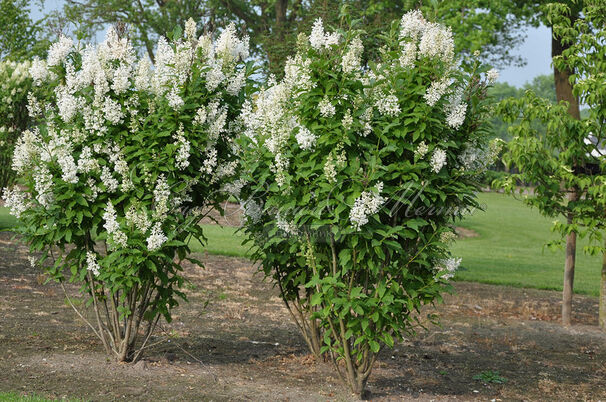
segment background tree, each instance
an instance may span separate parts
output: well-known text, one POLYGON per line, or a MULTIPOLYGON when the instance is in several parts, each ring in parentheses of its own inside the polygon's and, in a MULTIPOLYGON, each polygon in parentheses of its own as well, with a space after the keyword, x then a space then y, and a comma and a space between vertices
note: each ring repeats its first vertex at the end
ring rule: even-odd
MULTIPOLYGON (((593 241, 601 239, 604 219, 604 165, 600 150, 603 146, 604 125, 606 121, 604 110, 604 7, 603 2, 586 1, 586 6, 580 14, 577 3, 573 7, 559 3, 548 4, 544 9, 546 18, 552 23, 554 35, 554 49, 561 53, 554 56, 555 86, 558 101, 565 101, 555 105, 548 99, 543 99, 530 92, 521 100, 510 99, 502 103, 499 109, 513 125, 510 130, 514 137, 510 144, 506 160, 515 164, 522 172, 514 178, 535 183, 534 195, 528 198, 527 202, 549 216, 563 215, 566 223, 556 222, 555 228, 566 237, 566 258, 562 315, 562 321, 566 326, 571 324, 571 305, 577 233, 588 235, 593 241), (579 97, 589 106, 586 119, 580 120, 579 97), (544 124, 545 130, 537 130, 535 125, 537 121, 544 124)), ((509 191, 513 190, 513 177, 506 185, 509 191)), ((594 252, 602 249, 595 245, 586 251, 594 252)), ((606 302, 601 297, 602 304, 606 310, 606 302)))
POLYGON ((408 10, 419 8, 427 15, 452 27, 454 31, 456 51, 467 55, 480 50, 483 60, 496 65, 523 64, 525 60, 511 53, 524 37, 522 27, 529 23, 537 25, 539 21, 533 8, 521 0, 492 1, 484 0, 449 0, 445 1, 427 0, 256 0, 249 1, 237 0, 175 0, 171 1, 161 0, 68 0, 62 13, 70 20, 79 21, 81 33, 91 36, 105 25, 121 21, 131 25, 134 42, 145 49, 154 61, 153 44, 157 36, 163 36, 191 16, 203 21, 199 30, 211 30, 230 21, 237 21, 241 29, 251 35, 251 49, 263 64, 266 71, 281 77, 286 59, 295 47, 297 32, 308 31, 316 18, 321 17, 327 26, 342 27, 349 23, 343 18, 346 14, 349 21, 357 21, 357 27, 365 30, 368 34, 363 41, 365 48, 373 50, 365 57, 375 59, 381 44, 375 38, 386 31, 390 22, 408 10))
MULTIPOLYGON (((518 99, 523 98, 526 91, 530 90, 538 96, 555 104, 556 103, 555 86, 553 76, 549 75, 538 75, 530 81, 524 84, 521 89, 507 83, 495 83, 493 87, 489 88, 489 95, 493 97, 497 102, 509 98, 514 98, 518 99)), ((508 125, 501 116, 495 115, 491 120, 493 130, 495 138, 500 138, 506 141, 510 141, 511 137, 508 131, 508 125)))
MULTIPOLYGON (((573 85, 573 96, 587 106, 587 118, 583 120, 584 125, 589 133, 583 140, 587 143, 587 138, 591 139, 591 145, 596 147, 589 155, 595 159, 588 163, 590 169, 585 165, 580 164, 576 171, 588 171, 592 173, 599 168, 604 169, 603 153, 604 143, 606 139, 606 3, 602 0, 587 0, 580 17, 574 19, 570 17, 576 10, 563 4, 550 4, 548 17, 554 22, 554 35, 560 38, 564 48, 561 55, 554 57, 554 64, 558 70, 573 72, 568 81, 573 85)), ((606 253, 602 270, 602 278, 599 309, 599 325, 606 330, 606 253)), ((595 206, 595 212, 599 216, 604 214, 604 204, 599 202, 595 206)), ((604 198, 604 189, 600 188, 598 193, 592 196, 604 198)), ((589 197, 585 192, 584 197, 589 197)))
POLYGON ((0 25, 2 28, 0 31, 0 59, 23 60, 35 55, 42 55, 48 45, 48 41, 40 40, 41 29, 39 24, 32 20, 29 13, 30 7, 30 0, 0 0, 0 25))

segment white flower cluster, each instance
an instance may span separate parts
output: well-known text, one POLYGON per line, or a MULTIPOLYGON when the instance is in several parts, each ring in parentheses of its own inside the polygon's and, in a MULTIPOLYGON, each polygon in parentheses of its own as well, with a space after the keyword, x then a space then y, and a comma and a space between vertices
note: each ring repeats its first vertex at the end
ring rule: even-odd
POLYGON ((162 226, 161 222, 156 222, 153 227, 150 235, 147 239, 147 247, 149 251, 153 251, 157 250, 168 240, 166 236, 162 230, 162 226))
POLYGON ((461 169, 465 171, 476 172, 482 172, 495 162, 502 148, 502 141, 498 139, 492 141, 486 146, 478 145, 471 143, 469 143, 463 152, 458 157, 461 169))
POLYGON ((298 234, 298 229, 294 223, 286 220, 278 213, 276 216, 276 223, 277 227, 288 235, 295 236, 299 235, 298 234))
POLYGON ((419 159, 422 159, 427 153, 429 149, 425 141, 421 141, 418 145, 416 150, 414 152, 415 156, 419 159))
POLYGON ((442 260, 437 263, 434 269, 436 273, 436 278, 439 279, 439 278, 450 279, 454 277, 455 273, 459 266, 462 260, 461 258, 448 258, 442 260))
POLYGON ((353 228, 358 231, 369 221, 369 216, 376 214, 385 202, 385 199, 380 195, 383 189, 383 183, 379 182, 372 191, 364 191, 355 201, 353 206, 350 211, 349 217, 353 228))
MULTIPOLYGON (((437 23, 428 22, 418 10, 413 10, 404 15, 400 23, 400 42, 401 48, 400 65, 407 68, 414 67, 416 60, 426 58, 432 61, 441 61, 443 65, 443 74, 441 79, 432 81, 426 91, 424 98, 427 104, 433 108, 449 91, 452 83, 452 76, 454 64, 454 42, 451 30, 437 23)), ((447 116, 446 121, 449 126, 454 129, 460 128, 464 121, 468 106, 464 102, 461 94, 457 93, 451 95, 444 106, 444 110, 447 116)), ((487 75, 487 81, 494 82, 498 77, 498 72, 491 70, 487 75)))
POLYGON ((145 234, 151 225, 147 212, 143 209, 138 209, 136 204, 132 204, 126 212, 125 217, 128 224, 133 226, 145 234))
POLYGON ((313 148, 317 139, 315 135, 309 130, 303 126, 299 126, 298 131, 295 137, 301 149, 305 150, 309 150, 313 148))
POLYGON ((399 99, 397 98, 393 92, 388 95, 379 96, 376 101, 375 105, 380 113, 387 116, 393 117, 399 114, 401 111, 399 103, 399 99))
POLYGON ((493 84, 498 80, 499 76, 499 71, 493 68, 486 73, 486 77, 487 81, 489 84, 493 84))
POLYGON ((92 271, 93 275, 98 276, 100 272, 100 266, 97 260, 97 258, 96 253, 89 251, 87 251, 87 270, 92 271))
POLYGON ((28 197, 27 193, 21 191, 17 188, 10 189, 8 188, 4 188, 2 198, 4 201, 6 207, 10 209, 10 214, 18 218, 28 209, 27 201, 28 197))
POLYGON ((315 49, 320 49, 323 47, 327 48, 333 45, 338 45, 340 38, 339 34, 335 32, 331 33, 325 32, 324 31, 323 23, 321 17, 315 20, 309 40, 311 46, 315 49))
POLYGON ((437 23, 428 22, 419 10, 414 10, 405 14, 402 18, 400 24, 400 38, 402 47, 406 50, 404 53, 407 66, 414 57, 424 57, 441 61, 447 64, 452 64, 454 57, 454 42, 451 30, 437 23), (417 42, 418 44, 418 53, 417 50, 417 42), (414 48, 411 44, 415 44, 414 48))
POLYGON ((444 110, 447 115, 446 120, 447 123, 451 128, 456 129, 460 128, 464 122, 466 114, 467 109, 467 105, 462 99, 464 94, 459 90, 454 94, 450 96, 449 101, 444 107, 444 110))
POLYGON ((351 41, 345 54, 343 55, 341 65, 344 73, 349 73, 354 72, 359 70, 360 68, 361 59, 364 48, 361 40, 358 36, 351 41))
POLYGON ((426 91, 424 97, 428 105, 433 107, 442 97, 448 89, 450 84, 448 79, 441 79, 443 80, 434 81, 426 91))
POLYGON ((318 106, 320 113, 321 117, 329 118, 334 116, 336 112, 336 108, 335 107, 327 97, 325 97, 319 102, 318 106))
POLYGON ((46 63, 48 67, 59 65, 63 62, 71 51, 73 46, 73 41, 72 39, 62 35, 57 42, 52 44, 48 52, 47 62, 46 63))
POLYGON ((182 123, 173 138, 175 139, 177 147, 176 162, 177 168, 182 170, 188 167, 191 161, 189 161, 191 145, 184 135, 184 128, 182 123))
POLYGON ((118 221, 115 209, 111 201, 107 205, 103 216, 104 224, 103 225, 109 236, 113 242, 113 246, 119 246, 123 248, 127 247, 127 243, 128 239, 127 235, 120 229, 120 225, 118 221))
POLYGON ((433 153, 430 162, 431 168, 433 172, 438 173, 447 162, 447 155, 445 150, 438 148, 436 148, 433 153))
POLYGON ((248 217, 252 221, 250 222, 256 223, 260 221, 262 217, 263 211, 263 207, 262 203, 258 202, 251 198, 240 204, 242 211, 243 209, 244 216, 248 217))

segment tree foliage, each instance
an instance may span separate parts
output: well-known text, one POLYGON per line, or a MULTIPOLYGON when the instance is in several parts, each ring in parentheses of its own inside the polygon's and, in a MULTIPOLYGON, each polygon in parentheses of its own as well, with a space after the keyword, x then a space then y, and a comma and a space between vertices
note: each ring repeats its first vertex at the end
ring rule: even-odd
POLYGON ((492 1, 486 0, 403 0, 399 1, 387 0, 256 0, 252 1, 232 0, 157 1, 153 0, 68 0, 63 14, 70 20, 77 21, 82 33, 91 35, 105 25, 121 21, 131 26, 134 43, 144 48, 153 60, 153 44, 158 36, 165 36, 175 25, 182 24, 190 16, 201 21, 200 31, 211 31, 232 21, 237 21, 241 31, 249 34, 253 51, 262 62, 268 72, 281 76, 287 58, 296 45, 297 33, 309 30, 316 18, 321 17, 326 25, 335 28, 346 28, 354 21, 357 28, 365 30, 368 35, 363 38, 363 44, 369 51, 364 55, 367 60, 377 59, 381 44, 376 38, 387 30, 390 22, 406 11, 418 8, 427 15, 453 28, 457 53, 470 55, 476 51, 480 52, 484 61, 499 66, 524 64, 524 60, 518 56, 513 55, 512 50, 525 38, 521 27, 540 23, 536 11, 538 2, 529 2, 521 0, 492 1))
POLYGON ((42 40, 40 36, 42 32, 39 24, 31 19, 29 12, 30 0, 0 0, 0 26, 3 28, 0 31, 0 59, 23 60, 35 55, 42 55, 48 45, 47 40, 42 40))
MULTIPOLYGON (((552 75, 539 75, 528 82, 524 84, 522 88, 518 88, 507 83, 495 83, 489 90, 489 94, 497 102, 501 101, 508 98, 514 98, 519 99, 524 97, 526 92, 530 90, 539 97, 547 100, 552 103, 556 103, 556 97, 554 80, 552 75)), ((500 138, 506 141, 510 141, 511 137, 508 131, 509 124, 504 121, 502 117, 497 114, 491 119, 494 138, 500 138)))
POLYGON ((593 243, 585 250, 594 253, 604 250, 601 243, 605 219, 606 163, 603 157, 606 132, 605 88, 606 38, 605 28, 606 5, 601 1, 587 1, 581 13, 565 4, 557 3, 548 5, 545 15, 552 25, 555 37, 562 45, 562 52, 553 59, 556 71, 568 71, 574 102, 587 104, 588 109, 583 119, 571 111, 571 104, 565 100, 555 104, 549 99, 541 98, 529 90, 522 99, 507 99, 499 104, 499 111, 512 125, 509 130, 513 138, 508 146, 505 161, 513 164, 520 169, 520 173, 511 177, 504 185, 509 192, 516 192, 515 179, 536 184, 532 194, 524 198, 525 202, 551 217, 562 216, 566 218, 565 222, 556 219, 553 228, 568 239, 571 234, 587 235, 593 243))

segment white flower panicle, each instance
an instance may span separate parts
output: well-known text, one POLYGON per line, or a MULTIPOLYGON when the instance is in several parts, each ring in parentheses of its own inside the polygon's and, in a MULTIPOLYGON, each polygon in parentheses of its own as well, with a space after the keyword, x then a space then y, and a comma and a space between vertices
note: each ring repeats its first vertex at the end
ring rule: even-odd
POLYGON ((345 130, 350 130, 352 127, 354 122, 353 117, 351 113, 351 110, 348 109, 344 115, 341 122, 342 125, 345 130))
POLYGON ((104 215, 103 214, 104 225, 103 225, 108 235, 111 239, 114 245, 119 246, 123 248, 127 247, 127 242, 128 238, 126 234, 120 229, 120 225, 118 221, 115 209, 111 201, 109 201, 106 207, 104 215))
POLYGON ((146 58, 142 58, 139 62, 137 67, 136 74, 134 78, 134 85, 136 90, 143 91, 149 91, 151 88, 152 66, 150 61, 146 58))
POLYGON ((229 82, 226 88, 227 93, 235 97, 241 90, 244 86, 246 82, 246 72, 244 68, 241 68, 234 76, 230 77, 229 82))
POLYGON ((217 151, 215 148, 211 148, 206 151, 206 158, 203 163, 203 165, 201 168, 201 173, 204 173, 210 175, 212 174, 214 170, 217 165, 217 151))
POLYGON ((427 153, 429 149, 425 141, 421 141, 418 145, 416 150, 414 152, 415 156, 419 159, 422 159, 427 153))
POLYGON ((298 229, 294 223, 286 220, 281 216, 279 212, 278 212, 276 216, 276 223, 277 227, 288 235, 295 236, 299 235, 298 234, 298 229))
POLYGON ((357 231, 360 231, 361 227, 368 223, 369 217, 377 213, 386 200, 380 195, 383 189, 383 183, 379 181, 373 190, 363 192, 355 201, 353 206, 350 211, 349 217, 353 228, 357 231))
POLYGON ((434 173, 439 173, 442 168, 446 165, 447 161, 447 155, 445 150, 438 148, 436 148, 433 153, 431 158, 430 163, 431 168, 434 173))
POLYGON ((98 276, 100 273, 100 266, 98 262, 97 263, 97 258, 96 253, 89 251, 87 251, 87 270, 92 272, 93 275, 98 276))
POLYGON ((324 31, 323 23, 321 17, 315 20, 309 40, 311 46, 315 49, 319 50, 324 47, 324 48, 328 48, 333 45, 338 45, 340 38, 339 34, 335 32, 331 33, 325 32, 324 31))
POLYGON ((45 82, 49 74, 46 61, 39 58, 35 57, 32 62, 29 72, 33 80, 34 85, 38 86, 45 82))
POLYGON ((48 208, 54 200, 53 189, 54 184, 53 181, 53 177, 46 165, 43 165, 35 169, 33 177, 34 177, 34 189, 36 194, 35 198, 40 205, 46 208, 48 208))
POLYGON ((318 105, 320 113, 321 116, 327 118, 333 117, 335 115, 336 111, 335 107, 327 97, 326 97, 322 99, 318 105))
POLYGON ((184 129, 183 124, 181 124, 178 131, 173 137, 175 139, 177 147, 176 162, 176 166, 181 170, 185 169, 190 165, 190 161, 189 161, 191 145, 189 141, 185 138, 184 133, 184 129))
POLYGON ((419 44, 419 54, 425 57, 440 60, 447 64, 452 63, 454 58, 454 42, 450 28, 446 28, 440 24, 434 23, 427 23, 419 44))
POLYGON ((436 279, 442 278, 447 279, 451 279, 455 274, 462 260, 461 258, 447 258, 442 260, 437 263, 434 269, 436 273, 436 279))
POLYGON ((185 24, 185 28, 184 33, 186 38, 190 40, 194 40, 196 39, 197 29, 197 25, 194 19, 190 17, 186 22, 185 24))
POLYGON ((404 14, 400 22, 400 39, 412 39, 413 41, 417 41, 425 31, 427 23, 420 10, 413 10, 404 14))
POLYGON ((59 41, 52 44, 49 49, 46 63, 48 67, 59 65, 64 62, 64 61, 67 56, 71 51, 73 47, 73 41, 72 39, 62 35, 59 39, 59 41))
POLYGON ((59 154, 57 161, 62 171, 62 180, 68 183, 75 184, 79 181, 77 176, 78 170, 77 166, 71 153, 71 149, 63 149, 59 154))
POLYGON ((309 130, 303 126, 299 126, 299 129, 296 135, 296 139, 301 149, 306 150, 313 149, 316 141, 316 136, 309 130))
POLYGON ((409 68, 414 66, 416 61, 417 55, 417 44, 414 42, 406 42, 402 47, 402 51, 399 60, 401 67, 405 68, 409 68))
POLYGON ((168 103, 170 107, 177 111, 181 109, 184 105, 184 100, 179 96, 178 91, 178 89, 175 85, 170 91, 167 96, 168 103))
POLYGON ((216 44, 216 53, 223 58, 224 63, 232 63, 238 60, 246 60, 249 55, 249 38, 245 35, 242 40, 238 38, 236 32, 235 24, 231 23, 223 30, 216 44))
POLYGON ((393 92, 386 96, 382 94, 384 96, 379 96, 375 103, 375 105, 380 113, 387 116, 394 117, 400 113, 401 111, 399 104, 399 100, 393 92))
POLYGON ((444 106, 444 110, 447 115, 446 119, 447 125, 454 129, 458 129, 464 124, 467 108, 467 104, 463 100, 463 94, 461 90, 459 90, 449 98, 449 102, 444 106))
POLYGON ((88 173, 99 169, 99 164, 96 158, 93 157, 92 149, 88 146, 83 146, 78 163, 77 170, 81 173, 88 173))
POLYGON ((447 123, 451 128, 456 129, 460 128, 464 124, 467 108, 467 103, 462 103, 458 104, 451 105, 448 109, 448 114, 446 120, 447 123))
POLYGON ((142 232, 146 233, 151 225, 148 215, 146 211, 142 209, 137 209, 137 206, 134 204, 130 206, 125 215, 125 219, 129 225, 133 226, 142 232))
POLYGON ((252 198, 240 204, 242 211, 243 209, 244 216, 248 217, 252 221, 250 222, 256 223, 260 221, 262 217, 263 211, 263 207, 261 203, 256 201, 252 198))
POLYGON ((399 62, 404 67, 411 67, 417 57, 424 57, 441 61, 448 65, 452 64, 454 60, 454 42, 450 28, 448 28, 440 24, 427 21, 419 10, 414 10, 405 14, 400 21, 400 39, 403 52, 399 62))
POLYGON ((22 133, 21 137, 18 138, 13 155, 12 165, 12 169, 19 174, 23 173, 28 168, 32 166, 34 158, 40 154, 39 144, 42 142, 39 133, 39 129, 36 127, 31 130, 27 130, 22 133))
POLYGON ((486 146, 469 143, 463 152, 459 155, 458 159, 460 163, 460 168, 465 171, 478 172, 482 172, 495 162, 502 148, 503 143, 500 139, 495 139, 486 146))
POLYGON ((487 81, 489 84, 493 84, 498 80, 499 76, 499 72, 498 70, 493 68, 486 73, 486 77, 487 81))
POLYGON ((169 211, 169 207, 168 202, 170 195, 170 189, 167 181, 164 175, 160 175, 156 181, 156 185, 153 192, 154 198, 154 219, 163 219, 169 211))
POLYGON ((4 188, 2 198, 11 215, 12 215, 19 219, 24 212, 27 211, 28 207, 27 201, 28 199, 28 194, 22 191, 15 187, 14 189, 4 188))
POLYGON ((341 64, 343 73, 349 73, 354 72, 359 70, 360 68, 361 59, 364 48, 361 40, 358 36, 351 41, 348 47, 346 52, 343 56, 341 64))
POLYGON ((426 91, 424 98, 428 105, 433 107, 444 95, 448 89, 450 85, 449 79, 441 79, 443 80, 434 81, 426 91))
POLYGON ((147 239, 147 247, 149 251, 155 251, 162 247, 162 246, 168 239, 162 230, 162 225, 160 222, 156 222, 153 227, 151 231, 150 235, 147 239))
POLYGON ((114 178, 112 173, 109 167, 107 166, 103 166, 102 168, 102 172, 100 177, 101 181, 104 185, 108 193, 112 193, 116 192, 119 186, 119 184, 118 180, 114 178))

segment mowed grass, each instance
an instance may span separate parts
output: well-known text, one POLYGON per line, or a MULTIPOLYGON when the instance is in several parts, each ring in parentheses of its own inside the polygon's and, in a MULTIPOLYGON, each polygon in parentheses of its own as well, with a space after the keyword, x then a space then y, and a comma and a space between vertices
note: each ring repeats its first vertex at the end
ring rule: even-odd
POLYGON ((53 400, 47 399, 43 397, 34 395, 24 395, 17 393, 11 392, 5 393, 7 392, 0 392, 0 402, 49 402, 53 400))
POLYGON ((203 225, 204 234, 207 239, 207 244, 204 246, 195 240, 190 243, 191 251, 200 253, 207 252, 210 254, 214 254, 239 257, 246 257, 249 249, 249 245, 242 245, 242 243, 245 239, 245 236, 234 227, 224 227, 216 225, 207 224, 203 225))
POLYGON ((9 209, 5 207, 0 207, 0 230, 4 230, 9 229, 15 226, 17 222, 16 218, 13 216, 9 214, 9 209))
MULTIPOLYGON (((532 209, 510 196, 494 193, 481 193, 479 197, 480 202, 486 206, 486 211, 477 211, 457 224, 477 232, 478 236, 458 240, 453 247, 453 256, 462 257, 461 267, 456 276, 456 280, 558 290, 562 288, 565 253, 563 249, 554 251, 544 246, 551 240, 558 239, 558 234, 550 231, 553 220, 540 215, 536 209, 532 209)), ((587 242, 580 238, 577 242, 577 255, 574 287, 576 293, 599 295, 601 256, 588 256, 582 251, 587 242)))

